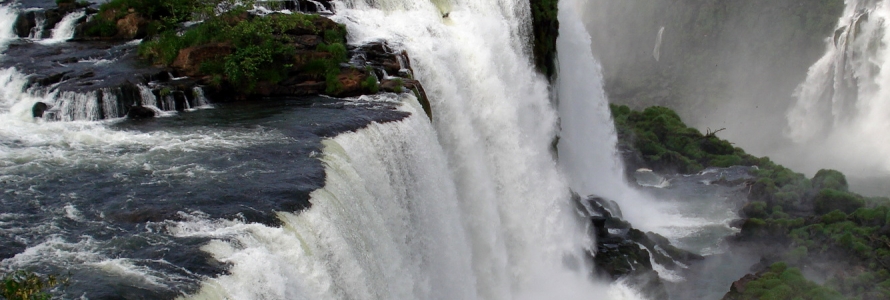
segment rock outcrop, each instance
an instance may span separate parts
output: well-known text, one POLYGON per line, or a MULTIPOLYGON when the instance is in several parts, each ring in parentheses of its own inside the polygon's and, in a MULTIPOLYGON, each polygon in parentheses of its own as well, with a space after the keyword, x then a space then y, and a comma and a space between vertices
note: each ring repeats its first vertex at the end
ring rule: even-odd
POLYGON ((181 50, 172 65, 173 68, 180 72, 181 75, 188 76, 201 76, 201 72, 200 69, 203 62, 219 59, 228 55, 234 52, 234 47, 229 44, 221 43, 213 43, 211 44, 203 45, 191 47, 181 50))
POLYGON ((616 202, 594 197, 582 200, 576 196, 575 198, 583 210, 590 214, 597 245, 597 252, 592 254, 598 275, 613 280, 624 279, 634 286, 651 299, 668 299, 668 294, 658 273, 654 270, 653 263, 657 263, 667 270, 678 271, 693 261, 701 260, 702 256, 674 247, 666 238, 651 232, 645 233, 632 227, 630 223, 622 219, 620 208, 616 202))
POLYGON ((127 113, 127 117, 131 119, 141 119, 154 118, 156 115, 155 111, 149 108, 142 106, 134 106, 129 109, 127 113))
POLYGON ((49 107, 46 103, 40 102, 38 102, 33 105, 32 110, 32 116, 35 118, 42 118, 44 114, 44 113, 49 107))

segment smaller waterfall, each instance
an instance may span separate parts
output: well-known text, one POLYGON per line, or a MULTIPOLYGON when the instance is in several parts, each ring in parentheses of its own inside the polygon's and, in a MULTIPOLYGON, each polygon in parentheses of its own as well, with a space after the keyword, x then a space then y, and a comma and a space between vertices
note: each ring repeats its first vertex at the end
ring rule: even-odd
POLYGON ((306 0, 315 6, 316 12, 321 13, 331 13, 331 11, 326 8, 323 4, 317 1, 311 0, 306 0))
POLYGON ((117 94, 113 93, 110 89, 106 88, 101 90, 103 96, 102 103, 103 114, 104 114, 103 118, 115 118, 119 116, 123 116, 125 112, 123 110, 119 103, 117 94))
POLYGON ((45 112, 44 119, 56 121, 94 121, 124 117, 131 106, 143 106, 153 109, 160 115, 169 115, 174 111, 208 107, 209 103, 200 87, 195 87, 188 92, 174 91, 159 98, 151 88, 145 85, 125 86, 106 88, 83 92, 65 91, 54 91, 46 87, 34 87, 28 88, 29 82, 27 76, 12 68, 0 70, 0 114, 7 114, 16 119, 26 120, 31 118, 31 108, 38 102, 43 102, 51 108, 45 112), (175 99, 171 93, 182 93, 182 100, 175 99))
POLYGON ((73 121, 77 120, 96 121, 102 118, 101 106, 97 91, 85 92, 87 93, 68 92, 64 92, 55 97, 55 102, 56 110, 50 113, 47 119, 53 119, 61 121, 73 121))
POLYGON ((667 216, 667 208, 660 206, 646 196, 630 187, 624 175, 624 167, 616 148, 617 139, 606 95, 602 85, 602 71, 591 50, 590 37, 577 13, 578 0, 562 0, 559 7, 560 35, 557 42, 559 69, 557 86, 561 127, 558 151, 560 165, 569 178, 571 189, 583 196, 594 195, 616 201, 623 207, 633 208, 624 210, 624 217, 639 229, 663 233, 662 228, 674 225, 675 218, 667 216))
POLYGON ((34 40, 39 40, 43 38, 43 33, 46 20, 45 11, 36 11, 35 14, 35 23, 36 23, 35 27, 31 29, 28 38, 34 40))
POLYGON ((67 15, 58 23, 52 31, 51 38, 41 42, 46 43, 55 43, 62 42, 66 41, 70 39, 74 36, 74 32, 78 21, 85 16, 85 11, 77 11, 79 12, 74 12, 67 15))
POLYGON ((653 57, 655 58, 656 62, 660 61, 661 49, 665 27, 662 26, 659 30, 656 39, 655 45, 653 51, 653 57))
POLYGON ((18 38, 14 30, 14 25, 17 19, 18 15, 18 11, 15 9, 7 5, 0 5, 0 51, 5 50, 9 42, 13 40, 18 38))
POLYGON ((205 96, 203 89, 200 87, 196 87, 192 89, 192 92, 194 96, 194 104, 190 105, 190 108, 195 109, 195 108, 206 107, 210 105, 210 104, 206 97, 205 96))

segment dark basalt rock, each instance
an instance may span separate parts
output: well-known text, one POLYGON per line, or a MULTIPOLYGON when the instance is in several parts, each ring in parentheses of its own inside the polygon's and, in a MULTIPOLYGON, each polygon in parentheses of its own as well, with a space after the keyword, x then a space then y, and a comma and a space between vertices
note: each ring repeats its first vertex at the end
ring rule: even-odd
POLYGON ((32 116, 35 118, 42 118, 44 114, 45 111, 49 109, 49 107, 46 103, 40 102, 36 102, 32 108, 32 116))
POLYGON ((616 280, 624 277, 630 283, 651 299, 668 299, 667 291, 657 272, 653 268, 653 261, 668 269, 678 270, 683 267, 677 263, 688 264, 703 258, 699 255, 674 247, 666 238, 651 232, 645 233, 632 227, 630 223, 621 219, 621 212, 616 202, 594 197, 583 200, 577 197, 582 209, 589 213, 597 245, 597 252, 592 254, 598 276, 616 280))
POLYGON ((41 86, 49 86, 60 82, 66 79, 66 77, 69 72, 62 72, 60 73, 52 74, 48 76, 40 78, 36 76, 32 83, 33 84, 37 84, 41 86))
POLYGON ((32 30, 37 26, 36 19, 36 12, 32 11, 19 14, 15 22, 14 26, 14 30, 17 36, 22 38, 26 38, 30 36, 32 30))
POLYGON ((127 118, 132 119, 143 119, 154 118, 156 115, 155 111, 149 108, 141 106, 134 106, 129 109, 127 113, 127 118))

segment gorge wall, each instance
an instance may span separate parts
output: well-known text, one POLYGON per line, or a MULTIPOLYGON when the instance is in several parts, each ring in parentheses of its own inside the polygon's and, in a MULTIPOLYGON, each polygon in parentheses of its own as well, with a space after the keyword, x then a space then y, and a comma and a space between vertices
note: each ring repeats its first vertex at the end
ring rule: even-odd
POLYGON ((758 155, 768 154, 783 143, 781 132, 785 125, 785 113, 792 102, 794 89, 805 79, 808 69, 825 51, 826 39, 830 38, 844 7, 842 0, 782 1, 751 0, 745 1, 690 0, 658 1, 619 1, 593 0, 584 8, 587 25, 592 37, 594 51, 602 63, 606 90, 612 102, 639 108, 654 105, 670 106, 692 125, 704 131, 708 127, 713 129, 728 128, 720 134, 758 155))

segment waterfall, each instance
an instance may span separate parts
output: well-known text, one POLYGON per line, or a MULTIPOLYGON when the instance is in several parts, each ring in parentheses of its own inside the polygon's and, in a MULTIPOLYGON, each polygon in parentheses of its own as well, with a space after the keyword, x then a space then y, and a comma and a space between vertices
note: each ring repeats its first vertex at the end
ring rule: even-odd
POLYGON ((0 51, 5 50, 9 42, 17 38, 17 36, 14 30, 14 25, 17 19, 18 15, 18 11, 10 6, 8 5, 0 5, 0 51))
MULTIPOLYGON (((199 216, 169 225, 169 230, 179 237, 210 237, 215 240, 202 248, 218 260, 231 265, 230 273, 206 280, 193 299, 593 299, 637 297, 624 286, 609 287, 592 281, 588 253, 594 244, 570 198, 569 187, 549 151, 556 133, 557 114, 550 101, 546 80, 533 70, 525 32, 531 21, 527 2, 474 0, 451 4, 447 19, 438 5, 423 1, 389 0, 335 2, 337 14, 332 18, 348 26, 350 44, 382 40, 411 54, 415 77, 423 82, 433 108, 433 123, 426 118, 413 96, 381 95, 376 101, 403 101, 402 109, 413 114, 399 122, 378 124, 325 141, 321 157, 327 175, 324 188, 311 193, 312 208, 299 212, 279 212, 280 228, 229 220, 211 220, 199 216)), ((606 154, 614 160, 614 136, 606 154)), ((599 112, 608 120, 608 110, 599 112)))
POLYGON ((591 39, 578 13, 582 4, 579 0, 560 0, 559 5, 560 35, 557 41, 559 68, 557 87, 559 98, 559 112, 561 128, 558 150, 560 165, 569 178, 571 189, 583 196, 594 195, 618 202, 624 208, 623 216, 637 228, 664 233, 661 229, 678 225, 679 216, 666 216, 671 209, 655 202, 636 190, 630 187, 625 178, 623 163, 616 148, 617 137, 603 86, 602 70, 591 50, 591 39))
POLYGON ((70 39, 74 36, 74 32, 78 21, 85 16, 85 12, 81 11, 77 11, 79 12, 70 13, 66 15, 55 27, 52 31, 50 39, 44 40, 41 42, 46 43, 55 43, 62 42, 66 41, 70 39))
POLYGON ((34 40, 39 40, 43 38, 43 30, 45 25, 46 19, 45 13, 43 11, 39 11, 35 13, 35 23, 36 23, 35 27, 31 29, 28 38, 34 40))
POLYGON ((846 7, 833 37, 826 39, 826 54, 809 69, 806 79, 795 92, 796 102, 788 109, 786 135, 805 150, 797 152, 812 153, 813 159, 818 159, 823 166, 853 171, 860 175, 875 174, 887 174, 890 170, 890 161, 885 154, 890 152, 890 139, 886 139, 886 132, 890 131, 890 101, 890 75, 883 70, 890 70, 890 51, 886 45, 890 34, 888 19, 890 8, 885 1, 856 0, 846 2, 846 7))

